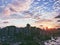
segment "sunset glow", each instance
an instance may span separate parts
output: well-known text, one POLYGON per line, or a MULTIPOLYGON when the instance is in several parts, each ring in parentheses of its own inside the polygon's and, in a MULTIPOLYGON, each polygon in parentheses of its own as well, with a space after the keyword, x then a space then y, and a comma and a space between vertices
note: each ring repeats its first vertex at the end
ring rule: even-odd
POLYGON ((0 27, 6 27, 4 26, 14 25, 18 27, 23 27, 28 23, 33 26, 40 27, 42 26, 39 25, 44 25, 41 27, 55 28, 54 27, 56 28, 57 26, 57 28, 60 27, 60 20, 59 22, 60 18, 60 0, 0 0, 1 4, 0 2, 0 27), (9 23, 4 23, 4 22, 8 22, 9 23))
POLYGON ((0 0, 0 45, 60 45, 60 40, 59 41, 60 38, 60 0, 0 0), (59 38, 59 39, 57 38, 58 36, 59 38))

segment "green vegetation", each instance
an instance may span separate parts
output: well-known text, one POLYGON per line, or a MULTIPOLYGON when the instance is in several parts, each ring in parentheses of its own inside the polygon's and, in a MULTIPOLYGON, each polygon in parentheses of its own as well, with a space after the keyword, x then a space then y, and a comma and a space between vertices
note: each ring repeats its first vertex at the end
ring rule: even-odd
MULTIPOLYGON (((51 31, 46 31, 39 28, 33 27, 31 27, 28 23, 27 26, 23 28, 18 28, 14 26, 8 26, 4 28, 0 29, 0 41, 1 43, 5 43, 9 42, 9 43, 22 42, 20 45, 44 45, 44 41, 51 39, 51 36, 54 36, 52 37, 59 35, 60 31, 58 30, 59 31, 55 32, 57 30, 51 31), (52 32, 52 33, 51 34, 51 32, 52 32)), ((9 45, 7 44, 2 44, 5 45, 9 45)))

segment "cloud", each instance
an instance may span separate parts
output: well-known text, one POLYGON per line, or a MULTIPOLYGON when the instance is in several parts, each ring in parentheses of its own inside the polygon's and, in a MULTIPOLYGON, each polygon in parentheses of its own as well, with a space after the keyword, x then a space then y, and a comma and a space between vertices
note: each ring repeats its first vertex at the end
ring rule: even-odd
POLYGON ((10 23, 8 21, 4 21, 6 22, 2 22, 5 24, 10 23))
POLYGON ((4 26, 14 25, 18 27, 24 27, 27 23, 32 24, 30 23, 34 23, 33 19, 29 18, 24 18, 26 19, 23 18, 21 19, 11 19, 1 20, 0 23, 1 21, 0 26, 1 27, 6 27, 4 26))
POLYGON ((59 15, 54 18, 60 18, 60 15, 59 15))
POLYGON ((52 20, 46 19, 42 19, 35 21, 35 23, 39 23, 46 22, 54 22, 52 20))
POLYGON ((22 11, 24 12, 12 14, 7 16, 5 15, 6 16, 1 16, 0 19, 4 20, 9 19, 23 19, 28 18, 26 19, 31 18, 32 18, 32 13, 31 13, 28 11, 22 11))
POLYGON ((52 6, 54 10, 55 11, 59 11, 60 9, 60 0, 56 0, 58 1, 55 1, 54 5, 52 6))
POLYGON ((59 14, 57 13, 59 12, 45 12, 47 13, 42 13, 41 19, 42 18, 48 19, 52 19, 59 14))
POLYGON ((32 16, 29 16, 33 14, 28 11, 30 7, 31 3, 35 0, 12 0, 10 4, 9 2, 6 6, 2 7, 0 7, 1 8, 3 9, 0 11, 0 19, 13 19, 26 18, 30 18, 32 16), (25 13, 22 13, 23 12, 25 13))
POLYGON ((57 20, 57 22, 60 22, 60 20, 57 20))
POLYGON ((31 0, 14 0, 12 3, 8 4, 7 5, 4 9, 3 14, 4 15, 9 15, 19 12, 25 11, 29 9, 31 4, 33 1, 31 0))

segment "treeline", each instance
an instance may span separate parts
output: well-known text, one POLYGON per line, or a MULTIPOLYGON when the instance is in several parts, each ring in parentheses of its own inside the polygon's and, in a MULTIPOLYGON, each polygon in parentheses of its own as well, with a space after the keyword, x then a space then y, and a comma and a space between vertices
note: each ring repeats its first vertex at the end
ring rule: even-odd
MULTIPOLYGON (((19 28, 15 26, 8 26, 1 29, 0 29, 0 43, 7 43, 8 42, 8 43, 22 42, 23 44, 22 45, 44 45, 44 43, 43 43, 44 41, 51 39, 51 36, 54 36, 59 34, 60 35, 60 32, 59 33, 58 32, 57 33, 55 31, 45 31, 45 30, 39 28, 36 28, 36 27, 31 27, 28 23, 26 27, 23 28, 19 28)), ((21 44, 20 45, 21 45, 21 44)))

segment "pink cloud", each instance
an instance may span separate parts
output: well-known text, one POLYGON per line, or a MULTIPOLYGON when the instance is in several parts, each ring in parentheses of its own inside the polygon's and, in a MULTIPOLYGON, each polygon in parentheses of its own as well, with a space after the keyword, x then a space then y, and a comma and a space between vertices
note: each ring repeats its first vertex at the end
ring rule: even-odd
POLYGON ((10 4, 9 4, 4 8, 3 15, 9 15, 20 12, 28 10, 30 7, 31 2, 32 4, 32 0, 23 0, 25 1, 21 0, 15 0, 10 4))

